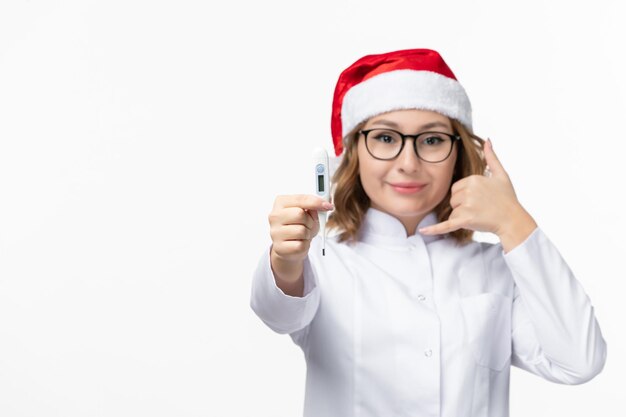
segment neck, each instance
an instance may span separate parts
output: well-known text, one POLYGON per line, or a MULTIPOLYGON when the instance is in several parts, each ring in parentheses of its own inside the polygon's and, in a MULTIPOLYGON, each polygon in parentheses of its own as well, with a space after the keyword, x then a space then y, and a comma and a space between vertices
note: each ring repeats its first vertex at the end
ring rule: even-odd
POLYGON ((384 212, 398 219, 404 226, 407 237, 415 235, 417 231, 417 227, 419 224, 429 212, 420 213, 409 215, 404 215, 400 214, 392 213, 380 207, 375 204, 372 204, 371 207, 382 212, 384 212))
POLYGON ((417 226, 423 219, 426 215, 426 213, 417 216, 407 217, 395 216, 400 220, 404 226, 408 237, 416 234, 417 226))

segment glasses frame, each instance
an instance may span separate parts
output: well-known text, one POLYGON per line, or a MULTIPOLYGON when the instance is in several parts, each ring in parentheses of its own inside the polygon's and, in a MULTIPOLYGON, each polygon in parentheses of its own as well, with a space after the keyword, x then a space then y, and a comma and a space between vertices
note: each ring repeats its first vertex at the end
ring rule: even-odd
POLYGON ((401 153, 405 146, 406 138, 414 138, 413 145, 414 151, 417 157, 421 160, 428 163, 439 163, 449 158, 454 147, 455 142, 461 140, 460 135, 450 134, 445 132, 433 131, 429 131, 421 132, 415 135, 406 135, 393 129, 385 128, 373 128, 375 129, 359 130, 358 133, 364 135, 366 149, 371 156, 376 159, 387 161, 396 159, 401 153), (373 155, 367 144, 367 135, 374 130, 384 130, 396 133, 401 137, 402 141, 401 146, 397 154, 390 158, 380 158, 373 155), (426 160, 420 156, 417 150, 417 138, 428 133, 442 134, 448 136, 451 140, 451 144, 449 152, 443 159, 436 161, 432 161, 426 160))

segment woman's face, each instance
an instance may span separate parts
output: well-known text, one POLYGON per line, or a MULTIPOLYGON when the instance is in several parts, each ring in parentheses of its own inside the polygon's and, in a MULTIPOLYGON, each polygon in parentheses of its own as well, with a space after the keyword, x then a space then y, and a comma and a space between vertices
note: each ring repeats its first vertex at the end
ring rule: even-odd
MULTIPOLYGON (((371 207, 395 216, 404 224, 408 236, 413 235, 419 222, 442 201, 450 187, 457 156, 457 143, 448 158, 443 161, 435 163, 426 162, 418 158, 414 150, 412 139, 407 138, 403 149, 395 160, 378 160, 372 157, 366 148, 364 137, 361 133, 358 140, 359 175, 364 189, 371 201, 371 207), (412 185, 415 188, 405 188, 412 185)), ((423 110, 400 110, 390 112, 373 117, 366 122, 362 129, 383 128, 390 128, 405 134, 413 135, 427 131, 435 131, 453 134, 451 122, 447 117, 435 112, 423 110)))

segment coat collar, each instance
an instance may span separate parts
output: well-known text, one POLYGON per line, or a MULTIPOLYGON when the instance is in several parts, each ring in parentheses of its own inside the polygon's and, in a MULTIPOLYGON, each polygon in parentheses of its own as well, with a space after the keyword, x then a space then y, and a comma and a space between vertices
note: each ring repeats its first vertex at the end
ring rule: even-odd
MULTIPOLYGON (((398 245, 402 246, 415 245, 418 241, 422 241, 427 244, 433 241, 441 239, 447 235, 423 235, 418 232, 408 237, 404 226, 399 219, 390 214, 370 207, 366 213, 361 227, 360 238, 359 240, 365 243, 398 245)), ((438 223, 435 212, 431 211, 422 220, 418 225, 418 229, 422 227, 438 223)))

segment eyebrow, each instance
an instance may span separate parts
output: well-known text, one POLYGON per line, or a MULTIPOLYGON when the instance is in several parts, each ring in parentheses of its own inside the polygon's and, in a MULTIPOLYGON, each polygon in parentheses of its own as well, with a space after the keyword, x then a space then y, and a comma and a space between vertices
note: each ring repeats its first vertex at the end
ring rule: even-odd
MULTIPOLYGON (((435 127, 439 127, 450 128, 450 126, 449 126, 443 122, 437 121, 438 122, 434 122, 428 123, 420 127, 418 130, 422 130, 429 129, 435 127)), ((385 125, 389 127, 398 129, 399 128, 398 124, 392 121, 384 120, 378 120, 372 123, 373 125, 378 124, 380 124, 385 125)))

